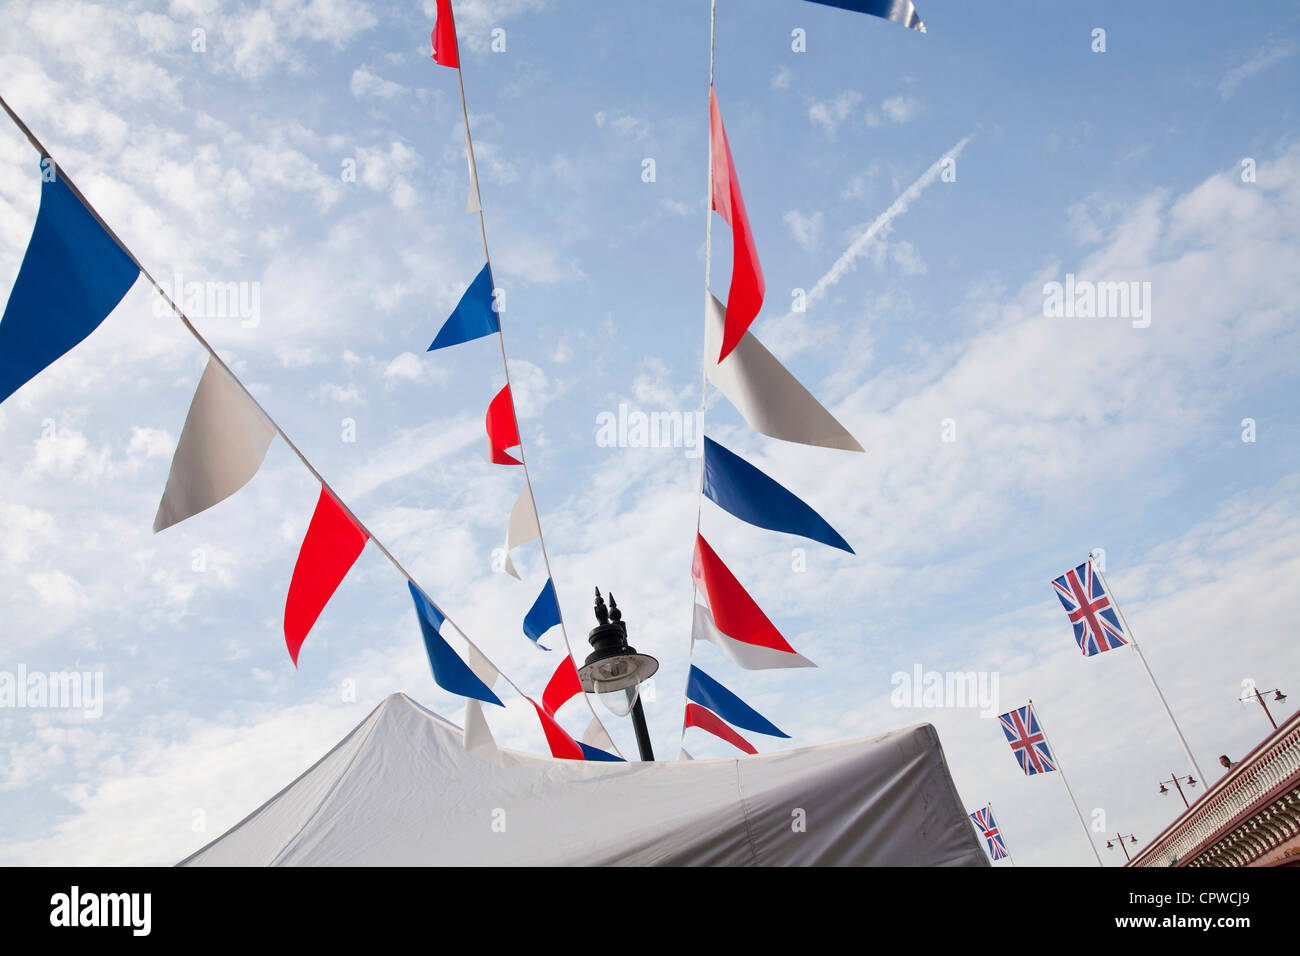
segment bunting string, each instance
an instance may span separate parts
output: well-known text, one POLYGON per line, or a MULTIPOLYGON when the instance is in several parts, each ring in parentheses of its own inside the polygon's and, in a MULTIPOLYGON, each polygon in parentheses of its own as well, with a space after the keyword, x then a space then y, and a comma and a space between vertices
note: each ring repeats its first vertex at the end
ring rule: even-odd
MULTIPOLYGON (((214 362, 238 389, 244 399, 264 417, 266 422, 320 485, 322 500, 329 498, 356 529, 356 533, 370 541, 408 583, 412 593, 416 593, 466 640, 472 659, 478 658, 504 679, 520 698, 532 702, 531 698, 503 671, 494 664, 469 636, 421 586, 382 541, 358 516, 276 421, 256 399, 179 306, 126 244, 108 224, 62 167, 1 95, 0 107, 50 168, 52 173, 65 185, 104 232, 131 261, 199 345, 207 352, 210 364, 214 362)), ((599 720, 592 707, 593 719, 599 720)))
MULTIPOLYGON (((710 296, 711 280, 711 259, 714 191, 713 158, 713 138, 710 132, 708 145, 705 262, 705 295, 710 296)), ((710 0, 710 24, 709 71, 708 85, 710 98, 710 129, 712 122, 712 107, 716 52, 716 0, 710 0)), ((701 395, 699 413, 702 434, 706 406, 709 371, 709 328, 705 323, 701 368, 701 395)), ((696 539, 700 539, 701 534, 705 479, 705 466, 701 455, 697 501, 696 539)), ((690 724, 690 702, 683 690, 684 714, 679 747, 679 754, 684 751, 685 732, 690 724)), ((692 574, 692 609, 698 604, 699 583, 696 576, 692 574)), ((688 652, 688 683, 690 669, 693 665, 695 639, 692 635, 688 652)))
MULTIPOLYGON (((456 68, 471 176, 471 200, 466 209, 477 213, 484 256, 490 289, 495 289, 483 207, 476 170, 476 163, 466 97, 463 70, 459 55, 458 36, 455 26, 450 0, 439 0, 433 40, 433 58, 441 65, 456 68)), ((572 659, 573 649, 554 589, 554 578, 539 516, 536 511, 536 500, 514 403, 503 324, 497 312, 497 336, 506 383, 504 391, 509 409, 509 418, 514 427, 512 437, 518 437, 518 462, 522 469, 529 496, 534 503, 537 537, 566 652, 572 659)), ((595 722, 600 724, 600 718, 588 697, 584 693, 583 698, 595 722)), ((606 731, 605 740, 610 739, 606 731)))
MULTIPOLYGON (((754 430, 766 436, 796 443, 861 452, 862 446, 761 343, 749 330, 763 303, 766 285, 714 85, 716 69, 716 0, 710 0, 708 184, 706 212, 704 340, 702 355, 700 420, 706 411, 708 385, 711 380, 754 430), (732 239, 732 269, 726 306, 713 296, 711 285, 713 212, 730 226, 732 239)), ((694 652, 697 641, 711 642, 744 669, 815 666, 786 643, 701 537, 703 500, 707 497, 735 517, 757 527, 800 535, 852 554, 854 549, 814 510, 790 490, 705 435, 697 498, 696 553, 692 581, 693 626, 688 655, 688 671, 695 676, 694 652), (705 552, 712 557, 714 581, 699 573, 705 552), (708 593, 708 609, 697 603, 702 586, 708 593), (755 636, 762 634, 775 635, 775 642, 755 636)), ((925 28, 909 0, 817 0, 893 21, 923 33, 925 28)), ((689 725, 716 732, 716 727, 701 725, 698 706, 707 703, 691 695, 700 685, 696 678, 687 685, 681 743, 689 725)), ((729 716, 713 707, 708 719, 725 723, 729 716)))

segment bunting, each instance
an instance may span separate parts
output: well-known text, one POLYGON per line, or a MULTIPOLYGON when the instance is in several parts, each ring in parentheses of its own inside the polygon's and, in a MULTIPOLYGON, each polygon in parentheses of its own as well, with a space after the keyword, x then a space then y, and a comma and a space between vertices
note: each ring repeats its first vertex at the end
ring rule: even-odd
MULTIPOLYGON (((733 641, 788 656, 797 654, 703 537, 697 533, 692 569, 692 575, 698 589, 707 596, 709 603, 709 624, 733 641)), ((785 666, 805 666, 789 664, 785 666)))
POLYGON ((437 0, 437 9, 435 27, 431 34, 432 48, 432 58, 440 65, 459 69, 458 44, 450 0, 437 0))
POLYGON ((596 748, 611 752, 616 749, 607 731, 594 714, 592 720, 583 734, 580 743, 596 748))
POLYGON ((587 759, 583 746, 577 742, 560 726, 556 720, 532 699, 527 698, 536 711, 553 758, 581 760, 587 759))
POLYGON ((705 641, 717 647, 738 666, 749 670, 812 667, 817 666, 806 658, 792 651, 788 652, 747 643, 730 638, 718 629, 709 608, 697 603, 694 607, 692 634, 693 641, 705 641))
POLYGON ((446 618, 417 587, 412 581, 408 581, 408 588, 415 604, 416 611, 435 682, 446 690, 457 695, 503 706, 500 700, 455 652, 441 635, 440 630, 446 618))
POLYGON ((549 681, 542 698, 542 707, 553 717, 561 706, 574 697, 583 692, 578 672, 572 657, 566 656, 560 663, 549 681))
POLYGON ((531 487, 526 486, 521 492, 512 509, 508 524, 505 549, 504 570, 518 580, 519 575, 512 562, 510 552, 515 548, 530 541, 539 539, 541 535, 540 526, 531 487))
POLYGON ((284 626, 287 647, 296 668, 301 646, 325 606, 364 548, 369 535, 360 527, 323 485, 296 562, 286 600, 284 626))
MULTIPOLYGON (((482 710, 482 704, 478 699, 468 698, 466 702, 463 734, 464 746, 466 751, 482 759, 499 763, 501 755, 482 710)), ((468 665, 477 678, 490 690, 495 686, 499 673, 486 657, 471 643, 468 650, 468 665)))
POLYGON ((541 636, 552 627, 561 623, 560 612, 552 580, 549 578, 524 619, 523 630, 527 637, 543 650, 550 650, 539 643, 541 636))
MULTIPOLYGON (((756 431, 773 438, 809 445, 859 452, 864 450, 857 441, 762 344, 751 332, 746 332, 728 357, 716 365, 708 365, 707 376, 756 431)), ((716 354, 721 348, 725 324, 725 309, 716 297, 706 291, 706 354, 716 354)))
POLYGON ((187 519, 222 501, 243 487, 257 472, 276 433, 274 426, 223 365, 214 356, 210 356, 191 403, 174 455, 164 492, 153 523, 155 533, 187 519))
MULTIPOLYGON (((684 728, 696 727, 714 735, 736 747, 746 753, 753 755, 758 753, 756 748, 714 713, 697 703, 687 703, 685 713, 684 728)), ((692 759, 683 749, 682 754, 688 759, 692 759)))
MULTIPOLYGON (((479 213, 485 267, 458 307, 458 311, 445 324, 429 350, 455 344, 497 332, 507 383, 489 404, 485 422, 491 463, 522 466, 527 487, 516 501, 507 530, 503 570, 517 579, 520 577, 510 553, 517 546, 537 538, 541 542, 542 558, 546 560, 546 549, 533 497, 512 397, 504 337, 493 302, 490 275, 491 261, 482 213, 482 206, 463 80, 459 82, 465 134, 469 185, 466 213, 479 213), (509 449, 518 447, 518 459, 509 453, 509 449)), ((553 582, 549 579, 523 621, 524 634, 544 651, 539 638, 557 623, 563 628, 553 582)), ((433 57, 439 64, 460 68, 458 43, 450 0, 437 0, 437 17, 432 37, 433 57)), ((603 760, 622 760, 593 743, 577 743, 569 739, 564 755, 573 759, 572 744, 584 754, 576 759, 603 760)), ((611 749, 616 749, 602 729, 603 741, 611 749)), ((587 703, 595 724, 600 724, 592 707, 587 703)), ((571 656, 568 637, 563 635, 565 647, 571 656)))
POLYGON ((731 227, 733 235, 733 265, 724 332, 718 362, 724 360, 738 344, 760 310, 765 292, 765 285, 731 152, 714 90, 710 85, 711 182, 712 206, 731 227))
POLYGON ((603 762, 627 762, 622 758, 617 756, 604 750, 579 741, 578 745, 582 752, 584 760, 588 761, 603 762))
POLYGON ((0 322, 0 403, 93 332, 120 302, 139 275, 139 268, 74 193, 52 161, 43 158, 41 197, 32 235, 0 322))
POLYGON ((789 737, 742 700, 695 665, 690 666, 687 688, 687 698, 705 707, 733 725, 759 733, 782 738, 789 737))
POLYGON ((519 465, 523 463, 506 453, 507 449, 521 445, 520 441, 510 388, 507 383, 490 403, 486 418, 486 429, 489 442, 490 459, 494 464, 519 465))
MULTIPOLYGON (((320 493, 297 557, 285 599, 284 626, 286 645, 296 668, 301 648, 323 610, 370 540, 370 533, 335 496, 306 457, 260 407, 183 312, 115 236, 2 97, 0 105, 42 158, 43 181, 40 205, 27 250, 0 321, 0 402, 85 338, 111 313, 141 273, 168 303, 209 357, 189 407, 154 523, 156 532, 198 514, 235 493, 258 472, 274 435, 282 435, 291 451, 320 482, 320 493)), ((422 592, 388 550, 380 545, 383 555, 407 578, 435 681, 445 689, 466 697, 465 748, 502 766, 506 763, 482 714, 482 702, 503 703, 491 688, 501 675, 470 641, 467 664, 442 637, 441 626, 451 621, 422 592)), ((492 322, 490 276, 486 266, 431 348, 440 348, 492 332, 482 326, 492 322)), ((621 761, 595 713, 580 745, 545 717, 543 723, 551 750, 571 759, 621 761)), ((505 449, 519 444, 508 387, 497 397, 487 422, 489 438, 505 449)), ((570 657, 567 671, 557 672, 545 699, 556 709, 571 696, 578 672, 570 657)), ((549 580, 531 618, 543 634, 560 612, 549 580)), ((518 543, 541 535, 530 490, 520 513, 531 520, 507 534, 518 543)), ((435 56, 440 58, 447 45, 440 45, 435 33, 435 56)), ((453 43, 450 9, 443 0, 453 43)))
POLYGON ((705 436, 703 492, 710 499, 737 518, 758 527, 798 535, 853 554, 853 549, 817 512, 783 486, 715 441, 705 436))
POLYGON ((498 315, 494 308, 492 283, 490 266, 485 264, 463 295, 458 304, 426 351, 432 351, 460 344, 499 332, 500 328, 498 315))
POLYGON ((819 4, 872 15, 894 22, 922 33, 926 33, 926 27, 917 13, 911 0, 810 0, 819 4))

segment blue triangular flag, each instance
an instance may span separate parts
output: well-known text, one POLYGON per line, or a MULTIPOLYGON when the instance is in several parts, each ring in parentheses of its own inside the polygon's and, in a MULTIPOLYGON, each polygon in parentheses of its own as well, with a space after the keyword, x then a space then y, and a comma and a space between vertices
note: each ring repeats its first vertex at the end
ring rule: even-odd
POLYGON ((911 0, 811 0, 820 4, 873 15, 921 32, 926 32, 926 27, 917 13, 911 0))
POLYGON ((548 578, 547 582, 524 619, 523 630, 526 636, 544 650, 550 650, 538 643, 542 635, 548 630, 561 622, 560 612, 552 580, 548 578))
POLYGON ((622 758, 595 747, 578 741, 579 746, 583 752, 584 760, 589 761, 614 762, 627 762, 622 758))
POLYGON ((759 733, 784 738, 789 737, 737 696, 692 664, 689 673, 686 695, 689 699, 711 710, 730 724, 759 733))
POLYGON ((139 269, 64 182, 52 163, 41 168, 55 175, 43 179, 39 209, 29 244, 0 323, 0 402, 88 336, 120 302, 139 274, 139 269))
POLYGON ((504 706, 492 690, 481 680, 440 635, 440 628, 446 619, 412 582, 408 581, 408 587, 415 603, 416 610, 435 681, 438 685, 454 694, 504 706))
POLYGON ((704 458, 704 494, 725 510, 743 521, 766 529, 799 535, 854 554, 852 547, 815 511, 798 497, 760 470, 706 436, 704 458))
POLYGON ((442 327, 427 352, 452 346, 495 333, 499 331, 499 318, 493 307, 492 285, 489 265, 485 264, 481 271, 465 292, 455 309, 442 327))

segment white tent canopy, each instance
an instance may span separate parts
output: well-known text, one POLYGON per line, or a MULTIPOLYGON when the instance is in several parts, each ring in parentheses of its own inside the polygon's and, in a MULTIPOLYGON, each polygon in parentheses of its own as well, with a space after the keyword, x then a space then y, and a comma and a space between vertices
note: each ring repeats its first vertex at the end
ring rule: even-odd
POLYGON ((393 694, 311 769, 232 829, 180 865, 987 865, 987 859, 953 786, 934 727, 923 724, 860 740, 735 759, 625 763, 567 761, 502 751, 495 762, 465 752, 460 729, 400 694, 393 694))

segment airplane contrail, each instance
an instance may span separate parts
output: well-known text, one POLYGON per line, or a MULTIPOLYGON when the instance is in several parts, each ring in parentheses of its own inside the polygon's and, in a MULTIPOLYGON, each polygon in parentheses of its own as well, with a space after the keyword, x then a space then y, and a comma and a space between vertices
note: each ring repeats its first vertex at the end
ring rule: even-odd
POLYGON ((965 137, 930 166, 927 170, 899 195, 891 205, 874 220, 862 234, 858 236, 832 266, 817 282, 807 294, 806 303, 810 305, 818 299, 848 271, 852 268, 856 260, 864 253, 879 234, 891 224, 893 220, 904 213, 921 192, 938 178, 946 161, 957 157, 973 137, 973 133, 965 137))

